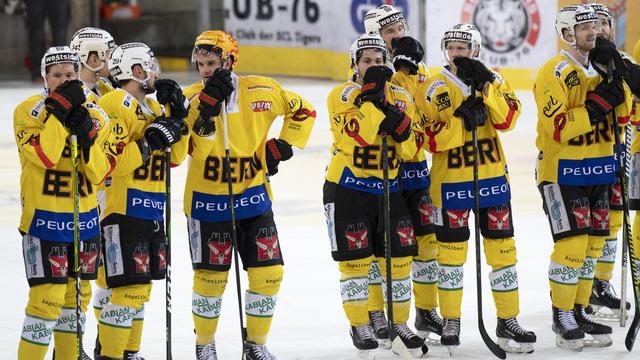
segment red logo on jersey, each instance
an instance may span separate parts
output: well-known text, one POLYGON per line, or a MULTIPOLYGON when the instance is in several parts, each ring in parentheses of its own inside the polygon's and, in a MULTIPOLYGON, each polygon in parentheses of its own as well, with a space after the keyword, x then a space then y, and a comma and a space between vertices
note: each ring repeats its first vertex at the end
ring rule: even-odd
POLYGON ((596 205, 592 211, 592 219, 593 223, 592 225, 594 229, 604 230, 608 230, 610 227, 610 212, 608 207, 601 201, 597 201, 596 205))
POLYGON ((50 252, 48 256, 51 267, 51 271, 52 277, 67 277, 68 271, 68 262, 67 251, 66 247, 61 246, 59 247, 53 247, 50 252))
POLYGON ((403 111, 406 111, 407 107, 407 105, 405 101, 396 99, 394 102, 396 107, 403 111))
POLYGON ((585 204, 589 203, 585 200, 578 200, 573 202, 572 212, 575 218, 578 229, 585 228, 591 226, 591 216, 589 207, 585 204))
POLYGON ((229 265, 231 262, 231 257, 232 243, 230 239, 230 233, 223 233, 223 240, 220 233, 212 233, 212 236, 208 239, 209 255, 209 263, 213 265, 229 265))
POLYGON ((509 221, 510 213, 508 207, 500 209, 488 209, 487 213, 488 219, 488 230, 506 230, 510 229, 510 225, 509 221))
POLYGON ((166 249, 164 244, 160 244, 158 251, 158 269, 161 270, 165 270, 167 267, 166 253, 166 249))
POLYGON ((434 212, 433 207, 427 196, 421 196, 420 204, 419 202, 418 207, 420 217, 421 225, 428 225, 433 224, 434 218, 434 212))
POLYGON ((358 136, 359 132, 359 124, 357 120, 352 118, 345 125, 344 129, 348 136, 353 137, 351 138, 358 136))
POLYGON ((136 273, 141 273, 146 274, 150 272, 150 262, 148 248, 145 246, 138 246, 135 250, 133 255, 133 259, 135 264, 135 269, 136 273))
POLYGON ((280 258, 280 254, 278 237, 277 232, 275 227, 265 228, 259 228, 259 233, 256 237, 256 245, 258 249, 258 261, 266 261, 280 258))
POLYGON ((468 227, 468 223, 469 211, 467 210, 447 210, 447 213, 449 221, 449 227, 453 229, 454 228, 459 228, 468 227))
POLYGON ((255 101, 257 102, 252 102, 251 107, 252 111, 255 112, 262 112, 271 110, 272 105, 272 101, 255 101))
POLYGON ((88 245, 90 248, 85 250, 80 253, 80 261, 81 269, 82 273, 90 274, 95 272, 96 265, 98 257, 97 244, 93 243, 88 245))
POLYGON ((442 122, 438 122, 436 123, 431 125, 424 128, 425 134, 430 137, 435 137, 444 127, 446 123, 442 122))
POLYGON ((621 187, 620 183, 617 183, 612 186, 612 194, 610 202, 613 205, 622 206, 622 198, 621 187))
POLYGON ((418 74, 417 79, 418 83, 421 84, 425 82, 426 80, 426 76, 423 74, 418 74))
POLYGON ((368 247, 368 232, 363 222, 360 222, 356 224, 352 224, 348 225, 345 234, 348 244, 349 251, 363 249, 368 247))
POLYGON ((402 247, 410 246, 414 244, 414 231, 410 220, 402 220, 401 222, 400 220, 396 231, 399 237, 400 243, 402 247))
POLYGON ((422 151, 422 148, 424 144, 424 140, 425 141, 423 133, 418 132, 414 131, 414 133, 417 149, 420 149, 417 151, 422 151))

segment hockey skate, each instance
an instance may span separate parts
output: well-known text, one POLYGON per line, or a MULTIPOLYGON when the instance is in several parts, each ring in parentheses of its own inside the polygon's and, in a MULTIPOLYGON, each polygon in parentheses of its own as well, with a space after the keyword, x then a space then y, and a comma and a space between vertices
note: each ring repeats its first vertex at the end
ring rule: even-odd
POLYGON ((612 340, 610 335, 612 332, 612 328, 608 326, 598 323, 590 319, 586 313, 583 305, 576 304, 573 311, 576 323, 584 333, 588 334, 593 338, 583 340, 584 346, 595 347, 607 347, 612 345, 612 340))
MULTIPOLYGON (((620 321, 621 311, 620 305, 621 301, 616 295, 609 281, 594 278, 592 292, 589 301, 589 306, 584 309, 586 313, 596 319, 607 321, 620 321)), ((626 302, 626 309, 630 310, 631 306, 630 302, 626 302)))
POLYGON ((389 338, 389 332, 387 320, 383 311, 369 311, 369 323, 373 331, 375 337, 379 343, 382 348, 389 349, 391 348, 391 342, 389 338))
POLYGON ((140 351, 135 351, 125 350, 124 352, 124 356, 123 360, 145 360, 145 358, 138 352, 140 351))
POLYGON ((442 335, 440 339, 441 346, 446 346, 451 356, 453 356, 454 348, 460 344, 459 337, 460 339, 460 318, 452 319, 443 318, 443 326, 442 335))
POLYGON ((197 360, 217 360, 217 353, 216 349, 215 342, 212 342, 212 343, 204 345, 197 345, 197 343, 195 347, 196 357, 197 360))
POLYGON ((584 332, 578 325, 574 316, 574 312, 571 310, 566 311, 552 306, 553 316, 553 320, 552 329, 556 335, 556 345, 561 348, 578 351, 582 351, 584 345, 583 340, 585 336, 584 332))
POLYGON ((258 345, 248 341, 244 343, 243 350, 243 355, 242 360, 278 360, 275 356, 269 352, 265 345, 258 345))
POLYGON ((425 344, 425 340, 417 335, 405 324, 394 324, 393 326, 397 336, 392 343, 392 351, 403 359, 412 359, 420 357, 428 352, 428 348, 425 344))
POLYGON ((417 335, 425 339, 425 343, 429 345, 440 345, 440 339, 435 337, 436 334, 439 338, 442 334, 443 321, 438 314, 436 309, 427 310, 418 308, 416 308, 416 316, 414 324, 417 331, 417 335), (430 337, 431 333, 435 336, 430 337))
POLYGON ((498 318, 496 331, 497 343, 505 352, 512 353, 534 353, 533 343, 535 343, 537 339, 535 333, 525 330, 520 326, 515 318, 504 319, 498 318), (512 342, 516 344, 509 344, 512 342))
POLYGON ((374 355, 373 353, 379 346, 378 342, 374 336, 372 327, 369 325, 362 325, 360 326, 351 326, 350 331, 350 335, 352 339, 353 345, 358 349, 360 358, 367 359, 373 359, 374 355))

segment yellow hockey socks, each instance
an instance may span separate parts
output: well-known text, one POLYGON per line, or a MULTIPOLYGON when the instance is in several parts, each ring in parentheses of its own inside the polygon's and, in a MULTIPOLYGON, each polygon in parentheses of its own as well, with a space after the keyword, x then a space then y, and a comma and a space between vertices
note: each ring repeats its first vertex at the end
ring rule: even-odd
POLYGON ((438 253, 437 258, 439 270, 438 275, 438 296, 442 318, 452 319, 461 317, 461 303, 463 292, 463 266, 466 260, 468 248, 468 241, 463 242, 453 242, 451 243, 439 242, 438 253))
POLYGON ((340 286, 343 308, 351 326, 359 326, 369 324, 368 313, 368 275, 373 256, 364 259, 344 261, 339 261, 339 270, 341 273, 340 286))
MULTIPOLYGON (((394 324, 405 324, 409 317, 411 297, 411 281, 410 277, 412 262, 412 257, 391 258, 392 292, 392 302, 394 318, 393 320, 394 324)), ((386 273, 386 265, 384 259, 379 258, 379 263, 382 275, 386 273)), ((386 277, 382 276, 382 286, 383 292, 386 302, 386 277)))
POLYGON ((597 259, 600 257, 605 241, 605 237, 588 235, 588 244, 583 266, 580 270, 579 277, 578 286, 575 303, 586 306, 589 302, 589 299, 591 294, 597 259))
POLYGON ((552 298, 552 304, 556 307, 562 310, 568 311, 574 308, 576 298, 578 279, 581 269, 585 263, 585 255, 587 251, 588 235, 580 235, 559 240, 555 242, 549 267, 549 280, 552 298))
POLYGON ((384 305, 383 290, 381 286, 382 282, 382 276, 379 265, 377 259, 374 259, 371 264, 370 270, 368 274, 368 311, 384 311, 384 305))
POLYGON ((258 345, 265 345, 271 324, 275 308, 277 296, 283 276, 283 265, 272 265, 274 266, 248 268, 249 288, 246 292, 245 297, 245 311, 247 319, 247 341, 251 342, 258 345))
POLYGON ((66 288, 66 284, 42 284, 30 288, 28 303, 25 312, 26 314, 22 329, 21 337, 18 349, 18 360, 42 360, 45 356, 61 309, 63 305, 66 288))
POLYGON ((198 269, 194 271, 194 282, 192 298, 192 313, 196 334, 196 345, 205 345, 211 343, 214 339, 220 313, 223 294, 227 283, 228 271, 214 271, 198 269))
POLYGON ((515 264, 517 263, 515 243, 513 238, 495 239, 483 239, 485 255, 488 263, 492 268, 489 278, 498 318, 507 319, 515 317, 519 314, 519 302, 518 277, 515 264))
POLYGON ((430 310, 438 307, 437 297, 438 275, 438 267, 436 259, 438 248, 438 244, 434 233, 429 235, 416 236, 418 243, 418 256, 414 257, 412 265, 412 272, 413 292, 415 300, 415 306, 421 309, 430 310))

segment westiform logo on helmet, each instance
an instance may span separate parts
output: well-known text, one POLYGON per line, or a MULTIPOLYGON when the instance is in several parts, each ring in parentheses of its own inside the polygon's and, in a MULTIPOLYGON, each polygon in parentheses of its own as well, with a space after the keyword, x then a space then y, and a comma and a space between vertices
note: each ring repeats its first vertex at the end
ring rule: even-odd
POLYGON ((397 14, 394 14, 379 20, 378 22, 381 28, 393 23, 404 20, 404 16, 400 13, 395 13, 397 14))
POLYGON ((575 15, 576 24, 577 23, 579 23, 593 21, 597 21, 598 19, 597 13, 593 12, 588 12, 586 13, 580 13, 575 15))
POLYGON ((133 43, 131 43, 125 44, 120 46, 122 50, 129 49, 142 47, 146 48, 147 47, 145 44, 137 42, 133 43))
POLYGON ((470 33, 458 31, 447 31, 444 36, 445 40, 457 40, 464 41, 468 42, 472 40, 472 36, 470 33))
POLYGON ((77 36, 77 37, 81 39, 92 38, 96 38, 101 39, 103 38, 103 34, 99 33, 82 33, 77 36))
POLYGON ((384 46, 384 41, 378 38, 366 38, 364 39, 359 39, 357 43, 357 47, 360 49, 360 48, 373 46, 374 47, 380 47, 384 46))
POLYGON ((67 62, 77 62, 79 61, 77 55, 74 53, 57 53, 55 54, 51 54, 46 56, 45 59, 45 64, 46 66, 54 64, 62 63, 67 62))

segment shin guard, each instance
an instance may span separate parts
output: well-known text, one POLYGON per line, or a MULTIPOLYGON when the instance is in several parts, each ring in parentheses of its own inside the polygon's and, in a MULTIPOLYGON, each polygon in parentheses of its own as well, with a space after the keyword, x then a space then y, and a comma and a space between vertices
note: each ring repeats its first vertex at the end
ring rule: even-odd
POLYGON ((452 319, 461 317, 461 303, 463 291, 463 266, 466 260, 468 248, 468 241, 463 242, 455 242, 451 243, 439 242, 439 248, 437 257, 438 263, 438 296, 440 307, 442 317, 452 319))
POLYGON ((517 259, 516 254, 515 242, 513 238, 493 239, 484 238, 483 242, 485 255, 488 263, 492 268, 489 278, 498 318, 507 319, 515 317, 519 314, 519 303, 518 276, 516 268, 517 259))
MULTIPOLYGON (((411 294, 411 281, 410 277, 412 262, 412 257, 401 257, 397 258, 392 258, 391 263, 392 269, 391 273, 392 279, 392 303, 394 316, 393 320, 394 324, 402 324, 406 323, 409 317, 411 294)), ((386 279, 384 275, 382 278, 382 288, 386 305, 386 279)), ((386 264, 381 261, 380 264, 380 269, 382 274, 386 274, 386 264)))
POLYGON ((245 293, 245 311, 247 319, 247 341, 251 342, 258 345, 264 345, 267 339, 276 305, 276 301, 283 275, 283 265, 272 265, 272 266, 248 268, 249 289, 245 293))
POLYGON ((340 286, 343 308, 351 326, 359 326, 369 324, 368 311, 368 275, 373 256, 364 259, 344 261, 339 261, 339 269, 341 273, 340 286))
POLYGON ((53 334, 53 330, 55 326, 64 303, 65 293, 67 286, 66 284, 44 284, 31 287, 29 291, 29 298, 27 306, 25 310, 26 315, 23 324, 21 336, 18 351, 18 360, 39 360, 44 359, 53 334))
POLYGON ((205 345, 213 342, 216 331, 221 308, 222 296, 226 287, 228 275, 228 271, 215 271, 199 269, 194 271, 194 282, 192 298, 192 315, 195 328, 197 345, 205 345))
POLYGON ((438 277, 438 268, 436 260, 438 249, 438 244, 434 233, 422 236, 417 236, 419 256, 413 258, 412 271, 412 275, 413 291, 416 307, 423 309, 430 310, 438 307, 437 297, 438 277))
POLYGON ((368 311, 384 311, 384 302, 382 284, 382 276, 379 265, 379 261, 384 261, 384 258, 379 258, 372 261, 370 270, 368 274, 368 311))
POLYGON ((601 256, 603 247, 605 242, 605 237, 589 235, 588 241, 588 245, 583 265, 580 269, 578 286, 575 303, 586 306, 589 304, 589 300, 592 290, 593 280, 595 273, 597 259, 601 256))

